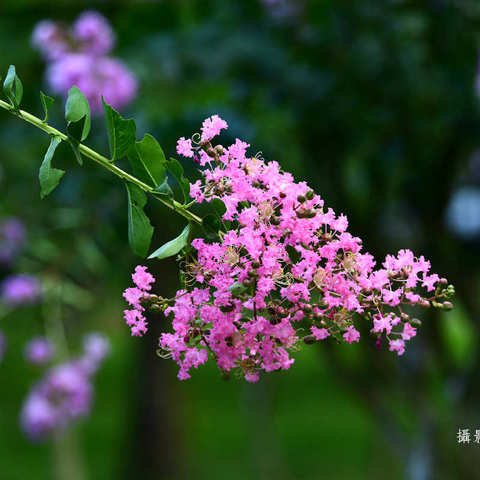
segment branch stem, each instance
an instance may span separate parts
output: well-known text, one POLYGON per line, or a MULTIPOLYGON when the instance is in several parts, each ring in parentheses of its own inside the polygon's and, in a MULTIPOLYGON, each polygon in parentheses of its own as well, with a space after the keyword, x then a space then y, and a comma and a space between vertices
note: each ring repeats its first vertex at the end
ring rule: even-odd
MULTIPOLYGON (((115 165, 107 158, 83 144, 79 143, 77 147, 79 152, 84 156, 97 163, 119 177, 136 185, 144 191, 149 194, 169 208, 185 218, 198 224, 202 224, 202 219, 187 209, 185 206, 173 199, 169 200, 159 197, 153 188, 115 165)), ((46 123, 39 118, 23 110, 17 110, 7 102, 0 100, 0 107, 8 111, 19 118, 33 125, 51 136, 55 136, 59 137, 64 141, 68 140, 67 135, 46 123)))

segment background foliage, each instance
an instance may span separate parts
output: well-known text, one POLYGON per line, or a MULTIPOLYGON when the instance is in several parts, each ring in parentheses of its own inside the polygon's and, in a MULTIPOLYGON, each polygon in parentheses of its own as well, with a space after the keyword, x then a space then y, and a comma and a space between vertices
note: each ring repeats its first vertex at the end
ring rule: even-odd
MULTIPOLYGON (((403 246, 425 255, 439 274, 447 276, 457 287, 456 310, 447 314, 425 314, 419 335, 401 360, 366 343, 356 346, 325 344, 300 351, 293 369, 250 386, 235 379, 225 383, 211 366, 201 368, 189 382, 177 382, 174 366, 155 357, 156 334, 167 327, 161 316, 150 320, 156 326, 145 340, 130 339, 121 317, 121 292, 136 261, 127 244, 126 197, 120 182, 87 161, 80 168, 65 144, 59 146, 55 165, 68 171, 59 188, 44 201, 39 201, 38 169, 48 143, 47 137, 5 113, 0 115, 0 215, 21 217, 29 228, 29 247, 18 268, 35 273, 61 292, 56 296, 72 350, 76 349, 80 332, 93 328, 107 332, 114 350, 96 380, 97 391, 93 414, 67 437, 44 445, 30 445, 18 429, 18 413, 22 399, 39 373, 24 364, 20 353, 27 337, 42 332, 43 307, 18 310, 0 321, 11 345, 0 368, 0 462, 4 479, 57 478, 219 478, 339 479, 390 478, 428 479, 475 478, 480 444, 457 445, 458 428, 480 429, 478 382, 479 241, 480 204, 472 200, 452 206, 460 191, 479 192, 480 162, 477 152, 480 123, 476 85, 480 9, 475 1, 463 0, 352 2, 340 0, 226 2, 222 0, 87 2, 17 0, 0 5, 0 72, 14 62, 25 86, 24 109, 41 114, 39 92, 45 65, 30 45, 30 34, 37 20, 48 18, 70 22, 85 8, 96 8, 108 17, 119 37, 115 54, 125 60, 139 78, 140 93, 125 115, 137 118, 139 139, 146 131, 155 134, 168 155, 173 153, 177 137, 196 131, 204 118, 216 112, 230 123, 229 135, 246 140, 267 159, 275 159, 322 194, 327 204, 349 216, 351 230, 363 238, 365 247, 378 258, 403 246)), ((157 229, 151 246, 156 247, 179 233, 182 223, 159 205, 148 212, 157 229)), ((170 259, 152 264, 162 282, 157 291, 172 294, 177 287, 175 262, 170 259)), ((106 154, 108 146, 103 120, 94 119, 88 144, 106 154)), ((58 101, 51 111, 52 124, 62 125, 62 104, 58 101)))

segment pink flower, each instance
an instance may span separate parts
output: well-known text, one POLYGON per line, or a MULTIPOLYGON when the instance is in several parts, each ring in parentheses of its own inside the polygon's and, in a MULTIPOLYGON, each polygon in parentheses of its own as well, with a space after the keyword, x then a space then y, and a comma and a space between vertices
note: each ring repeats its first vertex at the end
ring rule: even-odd
POLYGON ((151 284, 155 282, 155 278, 147 271, 147 267, 138 265, 132 275, 132 279, 136 286, 128 288, 124 291, 123 295, 129 304, 134 307, 133 309, 124 311, 124 316, 126 323, 131 329, 132 336, 142 336, 147 330, 147 322, 142 312, 146 309, 141 304, 142 298, 149 298, 150 294, 147 292, 152 289, 151 284))
POLYGON ((406 292, 405 297, 408 300, 412 303, 416 303, 421 299, 420 295, 416 294, 412 292, 406 292))
POLYGON ((194 153, 192 149, 192 143, 191 139, 186 140, 185 137, 181 137, 177 142, 177 145, 176 150, 178 154, 183 156, 192 158, 194 154, 194 153))
POLYGON ((397 339, 395 340, 390 340, 389 345, 389 350, 393 352, 394 351, 396 351, 399 356, 404 354, 405 348, 405 343, 403 340, 397 339))
POLYGON ((133 306, 136 307, 140 308, 140 300, 144 294, 144 292, 138 288, 134 287, 130 287, 132 288, 128 288, 124 291, 123 296, 128 303, 133 306))
POLYGON ((400 302, 400 298, 403 292, 403 289, 393 290, 385 289, 383 290, 382 291, 383 295, 383 299, 385 303, 391 306, 395 306, 399 304, 400 302))
POLYGON ((411 323, 406 323, 405 322, 404 327, 402 334, 402 339, 405 340, 409 340, 415 336, 416 334, 416 329, 409 324, 411 323))
POLYGON ((259 379, 259 373, 257 372, 253 372, 255 373, 246 373, 245 376, 245 380, 249 382, 250 383, 254 383, 258 381, 259 379))
POLYGON ((229 154, 235 159, 239 159, 239 160, 244 158, 246 153, 246 150, 250 145, 245 142, 242 141, 237 138, 235 142, 235 144, 231 145, 228 150, 229 154))
POLYGON ((311 331, 314 336, 316 340, 322 340, 326 338, 330 335, 327 329, 323 328, 319 328, 315 326, 311 326, 311 331))
POLYGON ((134 326, 141 317, 142 319, 142 312, 138 310, 134 309, 132 310, 125 310, 124 313, 124 317, 127 325, 130 327, 134 326))
POLYGON ((228 127, 227 123, 217 115, 214 115, 204 120, 201 130, 202 132, 202 138, 201 136, 202 141, 207 141, 218 135, 222 129, 227 129, 228 127))
POLYGON ((146 318, 140 317, 138 321, 132 326, 131 331, 131 335, 133 336, 137 336, 141 337, 147 330, 147 323, 145 319, 146 318))
POLYGON ((135 273, 132 275, 132 279, 139 289, 144 290, 151 290, 151 284, 155 282, 154 278, 151 274, 147 272, 147 267, 138 265, 135 269, 135 273))
POLYGON ((372 332, 376 333, 380 333, 384 331, 385 331, 387 335, 391 332, 392 328, 390 317, 388 315, 384 316, 382 316, 379 314, 374 317, 374 327, 372 331, 372 332))
POLYGON ((438 281, 440 279, 438 275, 436 274, 429 275, 431 276, 424 275, 422 286, 426 287, 429 292, 435 289, 435 285, 438 281))
POLYGON ((358 342, 360 337, 360 333, 352 326, 349 326, 343 336, 344 340, 348 343, 358 342))

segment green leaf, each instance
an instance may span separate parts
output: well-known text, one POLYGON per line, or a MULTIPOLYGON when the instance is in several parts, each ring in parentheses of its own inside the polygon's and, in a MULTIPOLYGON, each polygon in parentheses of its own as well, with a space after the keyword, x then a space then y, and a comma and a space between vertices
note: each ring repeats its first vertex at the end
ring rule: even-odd
POLYGON ((161 247, 153 252, 148 258, 150 259, 154 258, 161 259, 167 258, 177 254, 187 245, 190 231, 190 224, 188 224, 183 230, 179 236, 161 246, 161 247))
POLYGON ((235 293, 239 293, 245 291, 246 289, 245 285, 237 281, 236 280, 228 289, 228 291, 235 293))
POLYGON ((218 235, 218 233, 222 228, 222 223, 218 216, 213 214, 209 214, 204 217, 202 221, 202 225, 205 230, 210 236, 214 235, 214 236, 218 235))
POLYGON ((184 171, 182 166, 179 161, 171 157, 167 162, 167 170, 171 173, 178 183, 181 190, 183 194, 185 202, 187 202, 189 198, 190 186, 189 182, 183 175, 184 171))
POLYGON ((127 155, 135 145, 136 137, 136 125, 134 119, 124 119, 118 112, 105 102, 103 98, 102 99, 108 134, 109 143, 111 155, 111 161, 113 162, 127 155))
POLYGON ((40 168, 39 173, 39 178, 41 190, 40 195, 42 199, 53 191, 57 186, 65 173, 65 171, 51 167, 51 162, 57 146, 62 142, 61 137, 55 136, 51 138, 50 144, 40 168))
POLYGON ((3 85, 3 89, 5 94, 13 107, 18 110, 20 104, 23 96, 23 86, 19 78, 16 74, 16 70, 14 65, 10 65, 8 72, 3 85))
POLYGON ((165 181, 166 177, 166 171, 165 167, 166 161, 164 153, 161 147, 155 139, 147 133, 142 140, 136 143, 135 147, 130 149, 128 153, 128 159, 132 167, 134 175, 142 181, 155 187, 162 185, 165 181))
POLYGON ((77 147, 78 146, 78 142, 70 138, 69 137, 68 142, 72 149, 76 160, 79 164, 81 167, 83 164, 83 160, 81 155, 77 147))
POLYGON ((147 198, 145 194, 140 188, 135 185, 130 183, 126 183, 128 198, 128 236, 130 245, 133 252, 137 255, 143 258, 147 255, 154 229, 151 224, 149 219, 143 210, 147 202, 147 198))
POLYGON ((164 182, 162 184, 155 188, 154 192, 151 193, 153 193, 166 196, 169 197, 173 197, 173 192, 171 188, 168 183, 168 178, 165 178, 164 182))
POLYGON ((210 201, 210 205, 213 209, 216 214, 221 218, 225 213, 226 211, 226 207, 224 203, 221 199, 217 198, 215 198, 210 201))
POLYGON ((292 246, 291 245, 287 245, 286 248, 287 253, 289 257, 289 258, 293 264, 297 263, 300 259, 301 258, 301 254, 292 246))
POLYGON ((207 234, 210 238, 216 237, 221 230, 225 228, 226 224, 225 225, 222 218, 224 213, 226 212, 226 208, 224 202, 217 198, 213 198, 209 203, 209 209, 214 213, 210 213, 203 218, 202 222, 202 226, 207 234))
POLYGON ((40 90, 40 95, 43 108, 44 112, 44 117, 43 121, 44 123, 48 122, 49 109, 53 104, 55 100, 53 98, 46 95, 41 91, 40 90))
POLYGON ((78 87, 72 86, 69 91, 65 107, 65 118, 68 122, 67 127, 67 131, 70 137, 74 139, 75 141, 80 142, 86 139, 90 131, 91 123, 91 117, 89 105, 87 99, 79 89, 78 87))

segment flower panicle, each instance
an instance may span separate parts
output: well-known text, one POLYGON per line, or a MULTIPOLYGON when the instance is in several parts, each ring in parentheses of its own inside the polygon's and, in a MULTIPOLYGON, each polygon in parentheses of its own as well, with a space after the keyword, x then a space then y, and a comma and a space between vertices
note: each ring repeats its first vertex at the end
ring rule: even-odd
POLYGON ((177 152, 203 166, 200 179, 190 186, 190 195, 198 204, 218 199, 225 204, 224 229, 216 242, 197 237, 191 241, 190 254, 195 258, 184 263, 189 280, 170 303, 151 297, 150 289, 153 279, 143 266, 137 266, 133 279, 136 286, 125 291, 124 296, 134 309, 125 311, 125 319, 135 336, 146 332, 145 309, 154 305, 172 319, 173 332, 162 334, 159 340, 159 351, 162 357, 171 357, 180 367, 178 378, 188 379, 192 368, 197 368, 211 357, 226 376, 234 369, 250 382, 258 380, 260 372, 288 369, 294 362, 292 355, 302 343, 315 343, 331 337, 340 342, 358 343, 363 330, 375 337, 377 349, 385 341, 390 351, 403 355, 407 341, 415 336, 420 322, 405 312, 414 307, 450 309, 454 289, 447 280, 430 271, 430 261, 405 249, 389 256, 378 266, 372 255, 363 250, 362 240, 348 232, 348 218, 326 207, 322 198, 303 182, 296 182, 290 173, 282 171, 277 161, 266 162, 260 154, 252 157, 247 154, 248 144, 238 139, 230 147, 213 146, 212 139, 228 126, 217 114, 205 120, 200 133, 187 140, 184 136, 177 142, 177 152))

